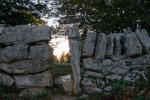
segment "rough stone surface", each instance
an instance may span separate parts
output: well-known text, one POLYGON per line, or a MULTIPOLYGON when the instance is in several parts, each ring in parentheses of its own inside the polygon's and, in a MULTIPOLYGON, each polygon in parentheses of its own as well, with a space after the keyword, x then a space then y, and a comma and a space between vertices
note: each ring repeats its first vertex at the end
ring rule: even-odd
POLYGON ((97 43, 96 45, 95 58, 102 59, 105 57, 106 53, 106 52, 107 38, 105 34, 104 33, 100 33, 99 32, 98 37, 96 44, 97 43))
POLYGON ((36 87, 41 87, 52 86, 52 78, 51 80, 52 77, 50 72, 48 71, 45 72, 33 75, 20 75, 14 76, 16 84, 18 87, 33 87, 31 86, 36 87))
POLYGON ((86 38, 84 42, 83 51, 83 56, 90 57, 92 57, 94 54, 95 45, 96 39, 96 33, 92 32, 88 32, 86 35, 86 38))
POLYGON ((145 29, 139 30, 139 28, 136 32, 137 35, 139 39, 142 44, 142 46, 143 46, 146 53, 150 53, 150 38, 146 30, 145 29))
POLYGON ((142 47, 136 35, 137 34, 128 34, 122 37, 123 47, 124 52, 126 56, 137 56, 142 54, 142 47))
POLYGON ((10 64, 8 63, 0 63, 0 70, 2 70, 8 73, 21 74, 22 74, 37 73, 43 71, 48 70, 50 67, 51 69, 50 62, 47 61, 43 62, 39 60, 24 60, 22 61, 14 62, 10 64))
POLYGON ((121 55, 122 48, 121 41, 121 36, 119 34, 115 34, 115 37, 114 42, 115 42, 114 46, 115 44, 114 49, 114 55, 117 56, 121 55))
POLYGON ((50 36, 50 28, 47 26, 40 27, 34 26, 24 25, 20 26, 22 25, 19 26, 4 28, 2 35, 0 37, 0 44, 15 43, 13 44, 24 43, 29 43, 41 41, 49 41, 51 39, 50 36))
MULTIPOLYGON (((138 30, 135 32, 133 32, 129 29, 124 30, 125 33, 113 33, 106 35, 108 34, 102 33, 97 33, 96 36, 91 33, 87 33, 86 39, 85 39, 81 54, 82 55, 80 58, 80 63, 78 62, 80 70, 80 74, 81 78, 80 85, 82 87, 82 91, 81 94, 87 94, 96 92, 97 93, 113 93, 112 88, 114 83, 118 81, 124 81, 124 80, 132 83, 133 84, 138 81, 141 80, 145 82, 149 80, 148 76, 150 75, 149 69, 150 63, 150 38, 146 30, 138 30)), ((73 54, 79 56, 79 53, 74 52, 73 54)), ((77 38, 73 40, 77 40, 77 38)), ((74 63, 76 63, 75 60, 74 63)))
POLYGON ((45 89, 45 87, 51 87, 52 85, 52 77, 51 73, 52 63, 53 62, 51 58, 52 56, 52 50, 49 45, 49 42, 51 38, 51 31, 49 27, 47 26, 39 26, 41 27, 26 25, 16 25, 18 26, 10 27, 0 26, 0 71, 4 73, 0 73, 0 81, 2 81, 3 85, 7 85, 9 86, 14 85, 18 87, 16 88, 24 88, 24 90, 18 95, 21 96, 28 95, 32 96, 36 94, 38 94, 37 95, 41 93, 41 90, 45 89))
POLYGON ((83 59, 84 68, 86 69, 97 70, 101 70, 102 69, 102 65, 100 61, 95 59, 87 58, 85 59, 83 59))
MULTIPOLYGON (((81 80, 80 73, 80 62, 81 52, 80 41, 77 40, 79 39, 69 39, 70 53, 71 59, 71 63, 73 75, 74 88, 73 89, 75 94, 79 93, 80 89, 80 78, 81 80)), ((78 34, 80 33, 75 33, 78 34)), ((76 30, 75 28, 74 30, 76 30)))
POLYGON ((50 46, 49 48, 46 44, 44 45, 37 45, 30 47, 30 50, 29 59, 38 60, 45 60, 50 59, 50 55, 52 55, 52 51, 51 53, 52 50, 50 48, 50 46))
POLYGON ((108 57, 112 57, 114 52, 114 34, 111 34, 107 36, 107 42, 106 55, 108 57))
POLYGON ((10 76, 6 74, 0 72, 0 83, 6 85, 6 86, 10 86, 14 83, 14 79, 10 76))
POLYGON ((58 85, 60 88, 62 87, 64 91, 70 95, 74 94, 73 93, 73 82, 71 78, 71 75, 67 75, 65 76, 61 76, 57 78, 54 80, 54 84, 58 85))
POLYGON ((18 44, 20 45, 9 46, 4 49, 5 48, 0 49, 0 62, 9 62, 17 60, 22 60, 26 58, 27 58, 28 52, 28 45, 22 44, 18 44))

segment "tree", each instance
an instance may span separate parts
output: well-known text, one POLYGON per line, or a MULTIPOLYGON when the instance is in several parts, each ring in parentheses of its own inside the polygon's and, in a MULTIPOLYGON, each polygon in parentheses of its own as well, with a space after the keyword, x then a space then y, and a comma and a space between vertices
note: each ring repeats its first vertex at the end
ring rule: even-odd
POLYGON ((61 15, 60 23, 64 24, 77 23, 79 24, 80 28, 85 29, 90 29, 99 32, 107 32, 105 33, 114 32, 119 32, 123 30, 125 28, 131 27, 133 31, 135 30, 138 25, 142 28, 146 28, 149 32, 150 30, 150 5, 150 0, 56 0, 55 4, 60 6, 57 7, 58 13, 62 14, 61 15))
POLYGON ((44 3, 39 3, 33 2, 30 0, 0 0, 0 24, 12 25, 23 24, 42 24, 46 23, 42 20, 40 18, 46 15, 50 12, 50 8, 48 8, 48 3, 49 3, 48 1, 44 3))

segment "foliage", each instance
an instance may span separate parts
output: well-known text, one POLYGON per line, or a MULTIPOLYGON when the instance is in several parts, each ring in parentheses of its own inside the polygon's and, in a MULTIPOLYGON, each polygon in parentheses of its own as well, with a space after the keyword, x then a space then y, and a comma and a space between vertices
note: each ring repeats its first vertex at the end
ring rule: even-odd
POLYGON ((149 26, 150 28, 150 0, 55 0, 55 4, 57 5, 58 13, 62 15, 61 16, 60 23, 70 24, 71 23, 78 23, 81 28, 84 29, 94 29, 95 31, 102 32, 118 32, 122 31, 123 28, 127 28, 130 27, 134 30, 136 29, 137 25, 137 23, 140 27, 145 28, 149 31, 150 31, 149 26))
POLYGON ((50 2, 40 3, 33 2, 30 0, 0 0, 0 24, 12 25, 27 24, 42 24, 46 23, 44 21, 40 19, 43 16, 48 15, 48 14, 50 10, 50 8, 48 8, 48 3, 50 2))

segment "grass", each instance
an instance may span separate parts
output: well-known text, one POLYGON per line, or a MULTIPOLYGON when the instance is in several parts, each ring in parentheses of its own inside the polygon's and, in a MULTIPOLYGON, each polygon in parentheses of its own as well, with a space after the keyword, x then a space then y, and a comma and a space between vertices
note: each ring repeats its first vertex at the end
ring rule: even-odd
POLYGON ((55 62, 54 64, 54 68, 52 70, 53 77, 56 78, 60 76, 69 75, 67 74, 72 74, 72 71, 70 63, 65 63, 55 62))

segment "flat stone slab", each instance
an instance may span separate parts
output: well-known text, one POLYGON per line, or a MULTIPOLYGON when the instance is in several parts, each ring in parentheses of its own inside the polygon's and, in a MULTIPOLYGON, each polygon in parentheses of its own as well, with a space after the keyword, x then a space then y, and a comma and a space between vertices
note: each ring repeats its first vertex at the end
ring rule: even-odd
POLYGON ((11 63, 12 64, 6 63, 0 63, 0 70, 3 70, 4 72, 16 74, 22 74, 37 73, 51 68, 51 66, 49 65, 51 65, 49 61, 45 61, 44 63, 44 61, 36 60, 22 60, 24 61, 19 61, 11 63))
POLYGON ((35 26, 23 25, 18 25, 20 26, 10 27, 5 27, 3 30, 3 31, 0 36, 0 44, 6 44, 11 43, 15 44, 22 43, 29 43, 41 41, 49 41, 51 38, 50 34, 51 32, 49 27, 47 26, 39 27, 35 26))

